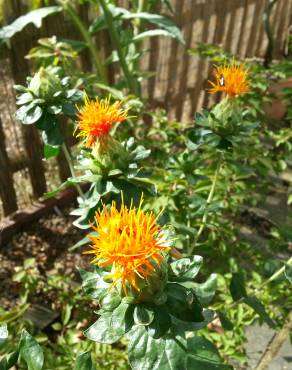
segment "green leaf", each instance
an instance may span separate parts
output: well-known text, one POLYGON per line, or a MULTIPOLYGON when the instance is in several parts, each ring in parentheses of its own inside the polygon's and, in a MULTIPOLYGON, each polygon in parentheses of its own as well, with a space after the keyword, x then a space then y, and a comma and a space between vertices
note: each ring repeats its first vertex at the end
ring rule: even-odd
POLYGON ((134 320, 135 324, 145 326, 151 324, 154 319, 154 312, 151 306, 149 306, 149 307, 143 304, 137 304, 134 309, 134 320))
POLYGON ((101 83, 95 83, 93 86, 97 88, 108 92, 116 99, 123 100, 125 96, 124 95, 120 90, 114 88, 101 83))
POLYGON ((60 147, 58 146, 51 146, 47 144, 45 144, 44 147, 44 156, 47 160, 48 159, 52 157, 54 157, 58 155, 60 151, 60 147))
POLYGON ((46 131, 52 129, 56 124, 57 126, 57 121, 56 116, 51 114, 46 110, 45 111, 44 109, 43 114, 36 124, 36 126, 38 129, 46 131))
POLYGON ((11 24, 0 29, 0 44, 4 42, 8 42, 15 34, 23 30, 28 24, 33 23, 36 27, 41 28, 43 18, 61 11, 63 9, 58 6, 51 6, 49 7, 45 7, 34 10, 18 18, 11 24))
POLYGON ((122 15, 123 20, 124 19, 132 19, 134 18, 141 19, 145 20, 162 28, 168 32, 172 37, 176 39, 183 44, 185 44, 185 42, 181 33, 179 29, 172 20, 164 16, 156 14, 153 14, 145 12, 141 12, 139 13, 129 13, 122 15))
POLYGON ((5 357, 1 358, 0 363, 0 370, 7 370, 11 369, 15 364, 16 366, 17 360, 18 362, 19 353, 17 350, 6 355, 5 357))
POLYGON ((147 326, 148 334, 154 338, 157 339, 161 337, 167 332, 171 325, 171 318, 168 312, 167 306, 163 306, 159 305, 161 306, 154 306, 154 320, 149 324, 151 325, 147 326))
POLYGON ((0 328, 0 345, 5 342, 8 337, 8 333, 7 324, 3 324, 5 325, 1 325, 0 328))
POLYGON ((112 289, 112 290, 107 292, 107 293, 102 300, 102 308, 104 311, 108 311, 111 312, 117 308, 120 304, 122 299, 121 298, 117 291, 112 289))
POLYGON ((137 42, 149 37, 162 36, 170 37, 174 37, 173 34, 172 34, 165 30, 159 29, 153 29, 155 30, 150 30, 143 32, 139 34, 134 37, 133 37, 132 41, 137 42))
POLYGON ((13 309, 8 312, 4 312, 4 313, 0 315, 0 325, 6 324, 15 320, 19 317, 23 315, 26 310, 28 309, 29 305, 30 304, 23 304, 25 305, 21 305, 13 309))
POLYGON ((194 292, 191 290, 186 288, 179 284, 173 283, 169 283, 167 286, 167 303, 169 313, 178 319, 189 323, 194 322, 201 322, 205 320, 202 314, 202 307, 194 292))
POLYGON ((135 326, 131 331, 129 337, 130 339, 128 347, 128 355, 130 364, 133 369, 146 370, 167 370, 174 369, 187 370, 187 358, 185 348, 186 342, 184 338, 167 336, 157 339, 150 336, 143 326, 135 326))
POLYGON ((31 103, 31 104, 28 105, 24 105, 16 111, 16 118, 20 120, 23 124, 32 124, 38 121, 41 117, 43 113, 43 112, 42 108, 31 103))
POLYGON ((63 327, 61 323, 60 322, 56 322, 52 324, 52 328, 56 331, 61 331, 63 327))
POLYGON ((23 329, 20 340, 19 349, 21 358, 24 360, 28 368, 28 370, 41 370, 43 366, 44 358, 42 349, 36 340, 24 329, 23 329))
POLYGON ((138 145, 136 149, 131 152, 131 159, 134 161, 140 161, 146 158, 148 158, 151 152, 151 150, 149 149, 145 149, 142 145, 138 145))
POLYGON ((265 322, 271 327, 273 328, 275 327, 275 323, 274 322, 268 315, 263 304, 255 297, 253 296, 249 296, 244 298, 244 302, 252 308, 254 309, 254 310, 263 320, 265 322))
POLYGON ((187 365, 186 369, 203 370, 229 370, 233 368, 228 365, 224 364, 215 346, 210 342, 206 339, 198 336, 195 336, 187 339, 187 347, 188 351, 187 358, 187 365))
POLYGON ((17 95, 17 99, 16 104, 19 105, 23 105, 29 103, 34 99, 33 95, 29 92, 25 92, 25 93, 18 96, 17 95))
POLYGON ((233 325, 232 323, 225 314, 225 313, 219 310, 216 311, 218 315, 223 328, 224 328, 224 330, 228 331, 233 329, 233 325))
POLYGON ((89 32, 92 34, 106 28, 106 24, 105 20, 104 15, 99 15, 101 16, 96 17, 93 21, 89 28, 89 32))
POLYGON ((61 317, 63 325, 67 325, 70 319, 72 311, 73 306, 68 304, 67 303, 65 307, 62 311, 62 313, 61 317))
POLYGON ((28 88, 22 85, 17 84, 12 87, 18 92, 23 93, 24 93, 28 91, 28 88))
POLYGON ((79 272, 82 280, 82 287, 85 293, 85 294, 94 299, 101 300, 107 292, 110 286, 110 284, 104 281, 103 278, 103 274, 102 272, 97 270, 94 272, 89 272, 79 268, 79 272))
POLYGON ((291 264, 288 264, 288 262, 285 266, 284 275, 289 282, 290 283, 292 284, 292 268, 291 264))
POLYGON ((103 313, 97 321, 84 332, 84 334, 88 339, 99 342, 107 344, 111 344, 119 340, 129 329, 126 323, 126 315, 129 305, 122 302, 113 312, 107 312, 103 313))
POLYGON ((176 317, 173 316, 171 317, 172 321, 172 327, 175 328, 178 333, 182 332, 183 331, 187 332, 191 332, 200 330, 208 325, 214 318, 214 311, 207 309, 205 309, 202 313, 202 320, 197 322, 193 321, 185 321, 184 318, 180 319, 176 317))
POLYGON ((56 115, 60 114, 62 111, 62 105, 52 105, 48 107, 47 110, 49 114, 56 115))
POLYGON ((45 143, 46 144, 50 146, 59 146, 63 143, 64 139, 63 140, 63 135, 58 124, 55 124, 53 127, 48 130, 42 132, 42 136, 45 143))
POLYGON ((217 288, 217 275, 215 274, 211 274, 208 279, 204 283, 200 284, 197 284, 194 290, 200 301, 203 306, 204 306, 210 303, 214 296, 217 288))
POLYGON ((96 369, 92 362, 91 355, 92 354, 88 351, 82 353, 77 356, 75 365, 74 370, 94 370, 96 369))
POLYGON ((232 278, 230 284, 230 290, 233 300, 236 301, 242 298, 247 297, 247 293, 245 287, 245 282, 244 275, 241 273, 236 272, 238 273, 232 273, 232 278))
POLYGON ((192 280, 195 278, 199 271, 202 265, 203 259, 201 256, 196 255, 189 258, 183 258, 173 262, 170 265, 172 271, 176 278, 175 278, 171 280, 179 281, 192 280))
POLYGON ((87 234, 88 235, 76 243, 71 247, 70 246, 69 251, 72 251, 76 249, 80 248, 80 247, 90 243, 92 241, 89 238, 89 236, 98 236, 98 233, 96 232, 91 232, 87 234))

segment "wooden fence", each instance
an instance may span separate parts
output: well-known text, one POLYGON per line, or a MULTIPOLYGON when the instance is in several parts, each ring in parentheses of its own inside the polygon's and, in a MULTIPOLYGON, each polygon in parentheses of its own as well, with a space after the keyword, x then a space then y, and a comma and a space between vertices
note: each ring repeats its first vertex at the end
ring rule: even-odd
MULTIPOLYGON (((174 15, 169 14, 182 31, 186 42, 184 47, 178 44, 176 40, 167 38, 153 38, 145 43, 145 48, 151 50, 143 59, 141 67, 146 70, 155 72, 155 75, 144 83, 143 92, 154 107, 164 107, 171 118, 184 122, 191 120, 196 111, 211 104, 213 98, 205 91, 206 81, 212 67, 208 62, 187 53, 188 49, 196 46, 198 42, 221 44, 226 50, 244 57, 263 57, 267 47, 267 39, 263 25, 264 10, 268 0, 173 0, 174 15)), ((30 73, 28 64, 24 57, 40 37, 56 35, 76 39, 81 38, 62 14, 46 19, 40 31, 29 25, 25 31, 15 37, 5 60, 1 58, 0 79, 0 196, 2 201, 3 215, 9 215, 39 197, 52 186, 53 179, 64 179, 68 174, 68 169, 63 157, 59 157, 54 165, 52 161, 45 162, 42 159, 42 144, 37 131, 33 128, 22 126, 14 120, 15 105, 12 83, 24 83, 26 76, 30 73)), ((281 58, 291 22, 292 0, 278 0, 271 13, 271 22, 275 43, 274 58, 281 58)), ((105 33, 96 41, 104 56, 108 55, 109 36, 105 33)), ((83 68, 87 70, 91 68, 90 60, 86 54, 80 57, 83 68)), ((86 7, 79 10, 84 20, 88 21, 90 13, 86 7)), ((121 5, 127 6, 127 1, 120 1, 121 5)), ((164 8, 161 13, 168 13, 164 8)))

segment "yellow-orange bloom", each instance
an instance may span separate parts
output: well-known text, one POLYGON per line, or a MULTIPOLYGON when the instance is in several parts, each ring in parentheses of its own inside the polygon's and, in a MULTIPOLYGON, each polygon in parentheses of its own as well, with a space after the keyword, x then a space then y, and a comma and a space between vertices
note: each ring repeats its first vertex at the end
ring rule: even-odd
POLYGON ((104 137, 108 135, 113 123, 121 122, 127 119, 127 112, 122 109, 120 100, 110 105, 109 98, 99 100, 97 97, 96 100, 91 100, 86 96, 84 105, 82 108, 78 108, 78 113, 77 128, 75 128, 80 130, 76 136, 84 139, 86 147, 92 147, 98 138, 104 137))
POLYGON ((237 64, 234 62, 228 66, 226 65, 218 67, 214 70, 213 74, 215 78, 216 82, 208 81, 212 87, 209 91, 210 93, 223 92, 232 97, 245 93, 249 91, 249 83, 247 77, 248 73, 246 67, 242 64, 237 64))
POLYGON ((151 213, 146 213, 141 210, 142 198, 138 209, 132 205, 128 209, 123 202, 119 211, 113 201, 109 212, 104 205, 103 210, 96 213, 95 217, 96 227, 92 226, 99 236, 88 236, 93 243, 90 250, 84 253, 95 255, 92 263, 101 267, 108 266, 112 266, 112 269, 108 276, 113 280, 113 286, 120 282, 126 294, 128 285, 139 291, 138 279, 146 280, 152 271, 156 270, 165 257, 163 252, 170 249, 164 228, 157 224, 157 218, 151 213))

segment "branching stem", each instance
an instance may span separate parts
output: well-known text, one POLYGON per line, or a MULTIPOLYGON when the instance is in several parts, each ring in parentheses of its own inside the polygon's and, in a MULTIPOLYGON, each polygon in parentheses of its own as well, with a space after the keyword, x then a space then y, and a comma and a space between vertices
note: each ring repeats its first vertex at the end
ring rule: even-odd
POLYGON ((213 179, 208 197, 205 206, 201 224, 197 233, 192 247, 190 250, 190 254, 192 254, 205 227, 207 221, 208 213, 208 207, 212 201, 214 194, 218 178, 223 162, 222 156, 218 162, 216 168, 213 179))
POLYGON ((99 0, 100 5, 103 10, 105 19, 107 24, 109 33, 113 44, 117 52, 119 59, 120 64, 124 74, 130 91, 135 95, 139 95, 136 81, 134 77, 131 73, 128 67, 128 64, 125 57, 117 30, 111 13, 108 7, 106 0, 99 0))
MULTIPOLYGON (((68 149, 65 143, 62 144, 62 149, 67 162, 73 179, 77 178, 76 177, 76 176, 73 164, 72 163, 72 159, 68 149)), ((85 199, 85 196, 79 184, 75 184, 74 186, 75 186, 78 192, 82 199, 85 199)))
POLYGON ((65 0, 58 0, 58 3, 62 6, 64 10, 71 18, 76 27, 78 28, 80 32, 90 51, 93 58, 94 64, 98 74, 101 81, 106 84, 108 83, 105 69, 101 60, 101 56, 100 56, 98 51, 92 40, 91 36, 87 28, 74 9, 69 3, 69 1, 65 0))

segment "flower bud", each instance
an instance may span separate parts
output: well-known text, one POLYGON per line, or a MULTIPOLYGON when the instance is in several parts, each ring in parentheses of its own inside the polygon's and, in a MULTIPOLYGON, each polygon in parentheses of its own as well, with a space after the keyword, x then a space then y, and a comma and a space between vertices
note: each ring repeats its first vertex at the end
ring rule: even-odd
POLYGON ((37 97, 42 99, 49 100, 53 98, 54 94, 62 89, 61 81, 58 76, 48 69, 41 67, 40 69, 34 76, 31 80, 28 87, 31 92, 37 97))
POLYGON ((111 170, 117 169, 124 170, 127 168, 129 159, 129 154, 126 150, 121 144, 111 136, 109 135, 98 139, 93 147, 92 152, 92 159, 90 165, 90 170, 95 174, 103 175, 107 175, 111 170))

